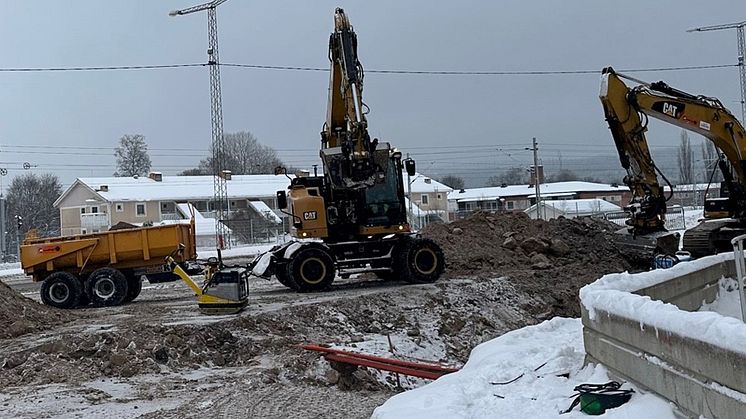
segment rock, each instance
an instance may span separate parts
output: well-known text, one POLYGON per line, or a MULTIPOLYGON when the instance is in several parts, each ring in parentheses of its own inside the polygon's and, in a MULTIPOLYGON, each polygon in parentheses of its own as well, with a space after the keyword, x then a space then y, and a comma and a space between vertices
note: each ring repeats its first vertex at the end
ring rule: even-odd
POLYGON ((512 236, 507 238, 506 238, 502 244, 502 247, 509 249, 515 249, 518 245, 517 239, 516 241, 512 236))
POLYGON ((138 372, 137 368, 133 365, 129 364, 123 367, 120 373, 120 377, 128 378, 133 376, 137 374, 138 372))
POLYGON ((330 369, 326 371, 325 376, 328 383, 333 385, 338 383, 340 378, 340 374, 336 371, 334 369, 330 369))
POLYGON ((28 321, 24 319, 20 319, 10 324, 6 331, 9 336, 13 337, 20 336, 27 333, 34 331, 34 326, 28 321))
POLYGON ((50 342, 41 345, 37 348, 40 353, 50 354, 62 352, 65 348, 65 346, 59 339, 58 341, 50 342))
POLYGON ((504 233, 503 236, 504 238, 508 238, 516 235, 518 233, 511 231, 504 233))
POLYGON ((572 250, 565 242, 560 239, 555 238, 551 240, 550 247, 550 251, 555 254, 560 256, 568 254, 572 250))
POLYGON ((169 358, 168 350, 164 347, 161 347, 154 351, 153 356, 154 354, 154 358, 158 363, 162 363, 164 364, 168 362, 169 358))
POLYGON ((225 357, 220 353, 218 352, 212 356, 212 360, 215 365, 221 367, 225 365, 226 363, 225 357))
POLYGON ((453 234, 458 235, 462 234, 464 229, 457 227, 452 230, 452 232, 453 234))
POLYGON ((530 253, 530 252, 545 253, 549 249, 549 245, 543 241, 535 237, 530 237, 526 239, 521 243, 521 248, 530 253))
POLYGON ((116 366, 122 366, 126 364, 129 360, 127 356, 115 353, 109 357, 109 361, 111 365, 116 366))
POLYGON ((420 336, 420 330, 415 327, 413 327, 407 330, 407 335, 411 337, 420 336))
POLYGON ((532 256, 530 260, 534 269, 546 269, 551 267, 551 263, 549 259, 545 255, 540 253, 537 253, 532 256))
POLYGON ((7 369, 11 369, 21 365, 25 363, 28 358, 28 354, 19 353, 15 353, 6 358, 3 364, 3 368, 7 369))

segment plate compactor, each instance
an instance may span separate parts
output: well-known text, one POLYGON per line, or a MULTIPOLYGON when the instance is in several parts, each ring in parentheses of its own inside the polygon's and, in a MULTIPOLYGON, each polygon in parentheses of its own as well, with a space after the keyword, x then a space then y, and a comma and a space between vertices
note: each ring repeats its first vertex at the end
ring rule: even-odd
POLYGON ((248 283, 249 271, 244 267, 223 265, 221 258, 209 258, 204 271, 205 283, 201 286, 189 276, 187 272, 178 265, 170 255, 166 260, 171 267, 173 273, 177 275, 196 293, 200 313, 211 315, 234 314, 243 310, 248 303, 248 283))

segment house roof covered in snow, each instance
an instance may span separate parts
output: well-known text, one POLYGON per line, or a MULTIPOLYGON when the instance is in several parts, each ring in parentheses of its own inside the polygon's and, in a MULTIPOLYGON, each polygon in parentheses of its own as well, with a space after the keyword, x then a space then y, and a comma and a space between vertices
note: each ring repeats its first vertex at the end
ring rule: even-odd
MULTIPOLYGON (((55 207, 76 187, 82 186, 109 202, 134 201, 140 202, 166 200, 204 200, 213 198, 214 176, 162 176, 162 181, 157 181, 147 177, 103 177, 79 178, 55 201, 55 207)), ((227 192, 229 199, 248 198, 263 198, 275 196, 276 191, 286 189, 291 181, 283 175, 233 175, 231 179, 227 181, 227 192)))
MULTIPOLYGON (((465 189, 461 191, 457 190, 449 193, 448 199, 460 202, 491 200, 509 197, 517 197, 535 195, 535 190, 533 185, 509 185, 505 187, 490 187, 465 189)), ((559 196, 582 192, 616 192, 620 193, 630 191, 625 185, 612 186, 614 185, 577 181, 569 181, 567 182, 558 182, 541 184, 540 187, 542 196, 559 196)))
POLYGON ((415 175, 408 178, 406 172, 403 173, 403 181, 405 193, 407 192, 407 182, 411 181, 411 193, 426 193, 441 192, 448 193, 453 191, 452 188, 433 179, 421 173, 415 173, 415 175))
MULTIPOLYGON (((610 202, 600 199, 570 199, 568 200, 549 200, 541 202, 542 206, 551 207, 566 214, 571 214, 575 213, 580 214, 588 214, 601 212, 620 211, 621 207, 610 202)), ((536 205, 535 204, 524 211, 527 212, 535 211, 536 205)))

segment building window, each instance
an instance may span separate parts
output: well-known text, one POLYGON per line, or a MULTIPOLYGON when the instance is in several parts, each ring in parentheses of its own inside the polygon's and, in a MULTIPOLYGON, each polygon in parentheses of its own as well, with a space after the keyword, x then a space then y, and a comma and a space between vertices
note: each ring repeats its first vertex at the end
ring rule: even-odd
POLYGON ((95 214, 99 212, 99 208, 96 206, 92 206, 91 209, 91 213, 95 214))
POLYGON ((116 212, 124 212, 124 207, 122 203, 117 203, 115 209, 116 207, 116 212))
POLYGON ((81 214, 85 214, 86 212, 85 206, 84 208, 83 206, 80 210, 81 214))
POLYGON ((81 234, 87 234, 87 230, 84 228, 81 229, 81 234))
POLYGON ((437 198, 438 200, 442 200, 442 194, 437 194, 437 198))
POLYGON ((514 209, 514 203, 513 201, 509 201, 505 204, 507 205, 507 209, 510 210, 514 209))
POLYGON ((428 205, 428 195, 424 194, 422 195, 421 196, 421 204, 426 205, 428 205))
POLYGON ((146 215, 146 204, 144 203, 137 203, 136 206, 136 216, 141 217, 147 216, 146 215))

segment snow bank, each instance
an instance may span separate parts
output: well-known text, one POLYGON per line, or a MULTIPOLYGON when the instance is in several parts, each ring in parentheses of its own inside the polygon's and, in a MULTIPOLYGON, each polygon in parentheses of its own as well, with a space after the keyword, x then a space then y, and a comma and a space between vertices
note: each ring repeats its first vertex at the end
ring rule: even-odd
MULTIPOLYGON (((580 319, 555 318, 537 325, 515 330, 478 346, 472 352, 468 361, 461 371, 443 377, 425 386, 394 396, 373 412, 372 419, 408 419, 421 418, 434 419, 499 417, 504 419, 545 418, 584 418, 588 416, 575 409, 571 414, 559 415, 572 403, 573 388, 580 383, 604 383, 610 380, 604 367, 590 365, 583 368, 584 352, 580 319), (517 380, 506 384, 491 384, 507 382, 520 376, 517 380), (558 375, 569 374, 569 379, 558 375)), ((675 418, 667 402, 655 396, 637 392, 629 403, 606 413, 606 418, 675 418)))
POLYGON ((650 297, 634 294, 632 292, 651 286, 733 259, 733 253, 729 253, 705 257, 691 262, 681 263, 669 269, 659 270, 636 274, 623 273, 606 275, 592 284, 583 287, 580 291, 581 303, 588 313, 591 320, 596 318, 598 309, 640 323, 641 327, 647 325, 688 338, 705 342, 737 353, 746 354, 746 324, 738 320, 712 312, 689 312, 681 310, 674 305, 651 299, 650 297))
POLYGON ((22 270, 19 261, 14 263, 0 263, 0 277, 6 277, 11 276, 24 275, 22 270))

